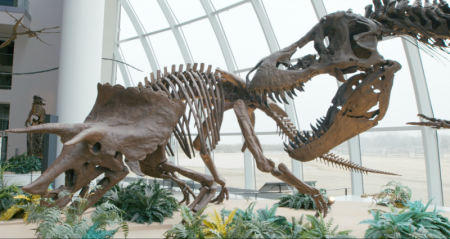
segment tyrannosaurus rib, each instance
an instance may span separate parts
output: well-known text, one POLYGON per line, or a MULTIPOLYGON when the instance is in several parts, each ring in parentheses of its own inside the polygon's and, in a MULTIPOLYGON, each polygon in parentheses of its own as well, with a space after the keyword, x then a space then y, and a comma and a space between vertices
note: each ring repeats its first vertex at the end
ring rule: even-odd
MULTIPOLYGON (((268 116, 274 120, 280 129, 280 134, 282 134, 289 138, 290 142, 295 142, 299 143, 301 138, 310 140, 314 140, 314 134, 312 137, 309 133, 305 132, 301 135, 300 133, 290 121, 290 119, 285 118, 281 115, 266 107, 257 107, 260 109, 268 116)), ((363 167, 343 158, 340 157, 332 153, 327 153, 329 154, 324 154, 317 158, 316 160, 324 163, 328 165, 335 165, 342 169, 364 173, 375 173, 380 174, 400 176, 400 175, 393 173, 376 170, 363 167)), ((317 131, 326 131, 327 129, 323 127, 320 120, 316 120, 318 121, 317 127, 317 131)))

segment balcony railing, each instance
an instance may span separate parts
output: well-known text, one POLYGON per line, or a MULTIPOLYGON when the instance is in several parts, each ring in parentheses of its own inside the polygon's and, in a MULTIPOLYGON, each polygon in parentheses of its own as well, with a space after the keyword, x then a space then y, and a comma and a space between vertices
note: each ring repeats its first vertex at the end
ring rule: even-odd
POLYGON ((27 0, 0 0, 0 6, 5 6, 16 7, 25 8, 29 13, 29 1, 27 0))

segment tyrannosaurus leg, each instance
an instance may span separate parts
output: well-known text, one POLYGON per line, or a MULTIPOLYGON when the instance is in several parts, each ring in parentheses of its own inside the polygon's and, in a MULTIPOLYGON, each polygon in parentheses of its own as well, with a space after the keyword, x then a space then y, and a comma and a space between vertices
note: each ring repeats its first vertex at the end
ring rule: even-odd
POLYGON ((418 114, 418 116, 426 120, 428 120, 428 122, 412 122, 406 123, 410 125, 429 126, 436 129, 444 128, 449 129, 450 129, 450 121, 433 118, 428 117, 422 114, 418 114))
MULTIPOLYGON (((247 107, 242 100, 237 100, 233 107, 235 112, 243 135, 246 141, 247 147, 254 157, 259 170, 263 172, 270 173, 277 178, 295 187, 299 193, 311 195, 316 205, 317 210, 322 213, 324 217, 327 215, 328 210, 327 203, 317 188, 308 185, 294 176, 284 163, 280 163, 277 170, 274 162, 264 156, 262 148, 254 130, 254 128, 249 117, 247 107)), ((319 216, 318 212, 315 216, 319 216)))
MULTIPOLYGON (((211 154, 209 151, 205 154, 204 155, 201 151, 201 145, 200 141, 199 136, 197 136, 193 144, 194 148, 198 151, 200 151, 200 155, 203 161, 213 177, 215 182, 220 185, 221 185, 221 191, 219 195, 210 202, 214 203, 219 204, 223 202, 224 199, 228 200, 229 198, 229 192, 227 187, 226 186, 226 181, 219 173, 213 161, 212 162, 211 154)), ((205 137, 207 133, 208 133, 206 125, 206 119, 203 123, 202 128, 203 126, 203 133, 205 137)))

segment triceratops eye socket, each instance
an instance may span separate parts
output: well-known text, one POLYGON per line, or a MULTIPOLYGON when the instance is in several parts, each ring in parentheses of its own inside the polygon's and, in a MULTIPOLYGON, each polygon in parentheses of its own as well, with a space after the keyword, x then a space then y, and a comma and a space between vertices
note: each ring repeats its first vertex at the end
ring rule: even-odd
POLYGON ((94 144, 92 148, 92 152, 96 153, 100 152, 101 148, 101 144, 98 142, 94 144))

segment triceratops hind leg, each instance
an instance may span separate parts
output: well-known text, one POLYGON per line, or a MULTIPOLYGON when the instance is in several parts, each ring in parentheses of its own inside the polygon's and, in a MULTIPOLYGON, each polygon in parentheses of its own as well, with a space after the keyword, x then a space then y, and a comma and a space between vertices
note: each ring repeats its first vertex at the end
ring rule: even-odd
MULTIPOLYGON (((243 101, 239 100, 234 105, 234 109, 248 148, 254 157, 259 170, 263 172, 270 173, 274 176, 282 181, 291 185, 296 188, 299 193, 311 195, 315 203, 317 210, 322 213, 324 218, 328 212, 328 206, 320 192, 317 188, 309 186, 304 182, 294 176, 289 170, 286 165, 282 163, 276 168, 274 162, 264 156, 262 148, 250 120, 247 108, 243 101)), ((320 214, 317 212, 316 217, 320 214)))
POLYGON ((201 184, 200 193, 195 199, 189 206, 192 211, 196 212, 203 208, 207 206, 207 205, 215 195, 217 189, 217 185, 214 181, 213 177, 205 174, 199 173, 189 169, 177 166, 168 160, 161 165, 163 170, 167 173, 173 174, 176 172, 201 184))

